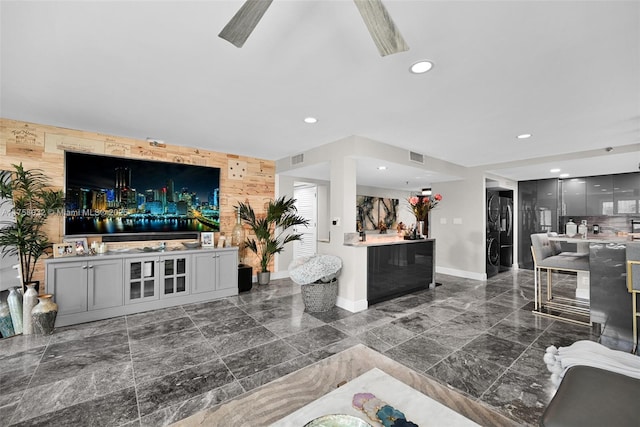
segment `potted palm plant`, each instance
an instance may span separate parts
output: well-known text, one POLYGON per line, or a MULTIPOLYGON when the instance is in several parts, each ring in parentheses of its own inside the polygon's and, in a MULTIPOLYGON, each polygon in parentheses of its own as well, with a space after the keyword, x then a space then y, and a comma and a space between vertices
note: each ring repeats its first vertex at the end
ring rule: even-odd
POLYGON ((275 254, 283 251, 285 245, 290 242, 302 239, 302 234, 288 231, 292 227, 303 225, 308 225, 309 221, 303 217, 297 214, 297 209, 295 205, 296 199, 283 197, 269 201, 265 214, 257 215, 249 203, 239 203, 237 207, 241 220, 252 230, 253 234, 248 236, 244 243, 244 247, 256 254, 260 262, 260 271, 258 275, 258 284, 268 284, 270 280, 270 273, 268 267, 275 254))
POLYGON ((52 245, 42 228, 46 222, 47 218, 63 207, 64 196, 62 190, 55 190, 50 187, 48 177, 39 169, 26 170, 21 163, 17 165, 13 164, 14 171, 0 171, 0 200, 4 200, 2 208, 12 202, 10 219, 0 230, 0 250, 3 256, 15 255, 19 257, 23 292, 27 283, 33 282, 33 276, 38 259, 43 256, 52 245))

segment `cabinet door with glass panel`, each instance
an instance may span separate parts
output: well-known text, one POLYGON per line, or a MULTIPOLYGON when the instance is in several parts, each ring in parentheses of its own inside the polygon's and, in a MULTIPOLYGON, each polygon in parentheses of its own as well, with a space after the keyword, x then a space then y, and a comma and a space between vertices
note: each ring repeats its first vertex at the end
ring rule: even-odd
POLYGON ((141 257, 125 260, 125 303, 134 303, 159 299, 159 277, 160 273, 159 268, 160 264, 159 257, 141 257))
POLYGON ((562 190, 561 195, 562 216, 586 216, 586 182, 584 178, 573 178, 575 179, 564 180, 560 180, 561 190, 562 190))
POLYGON ((160 268, 161 278, 160 282, 161 286, 161 297, 166 297, 184 295, 189 294, 188 281, 189 276, 188 273, 189 257, 177 255, 175 256, 166 256, 160 257, 160 268))
POLYGON ((613 197, 614 191, 613 178, 610 174, 609 175, 601 176, 588 177, 585 179, 586 183, 586 214, 589 216, 596 216, 613 215, 614 211, 614 201, 613 197))
POLYGON ((619 215, 632 215, 640 213, 640 173, 629 173, 625 174, 613 175, 613 184, 614 190, 613 194, 614 200, 614 214, 619 215))

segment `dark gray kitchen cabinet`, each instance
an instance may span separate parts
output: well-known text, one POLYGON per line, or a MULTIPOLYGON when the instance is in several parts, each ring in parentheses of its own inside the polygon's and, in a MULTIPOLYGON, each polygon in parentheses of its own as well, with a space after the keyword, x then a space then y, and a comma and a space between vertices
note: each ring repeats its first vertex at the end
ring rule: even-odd
POLYGON ((588 177, 585 179, 586 191, 586 215, 591 216, 613 215, 613 175, 605 175, 603 176, 588 177))
POLYGON ((557 179, 536 180, 537 186, 537 209, 538 227, 536 232, 541 232, 558 231, 558 189, 559 183, 557 179))
POLYGON ((613 214, 617 215, 640 214, 640 173, 629 173, 627 174, 618 174, 613 176, 613 214))
POLYGON ((547 179, 543 180, 522 181, 518 183, 519 243, 519 258, 518 262, 520 268, 533 269, 533 262, 531 252, 531 242, 530 235, 534 233, 554 231, 558 231, 558 188, 559 184, 557 179, 547 179))
POLYGON ((561 196, 562 216, 586 216, 586 182, 585 178, 574 178, 570 179, 561 180, 561 190, 562 188, 561 196))

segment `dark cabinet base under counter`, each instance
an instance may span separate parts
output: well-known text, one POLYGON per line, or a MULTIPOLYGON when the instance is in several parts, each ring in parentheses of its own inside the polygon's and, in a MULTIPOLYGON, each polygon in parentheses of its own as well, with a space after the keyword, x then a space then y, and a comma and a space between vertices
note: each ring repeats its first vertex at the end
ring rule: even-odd
POLYGON ((435 287, 435 240, 430 238, 425 240, 410 240, 385 244, 372 245, 367 248, 367 300, 370 305, 387 300, 416 291, 435 287))

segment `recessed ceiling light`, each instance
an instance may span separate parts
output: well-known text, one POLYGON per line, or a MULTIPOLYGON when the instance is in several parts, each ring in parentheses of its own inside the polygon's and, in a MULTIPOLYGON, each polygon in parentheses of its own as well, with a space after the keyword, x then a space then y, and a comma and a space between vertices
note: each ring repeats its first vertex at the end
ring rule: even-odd
POLYGON ((550 169, 550 173, 557 173, 561 171, 561 169, 559 168, 552 168, 554 169, 550 169))
POLYGON ((313 117, 306 117, 305 119, 304 117, 304 122, 309 124, 313 124, 318 122, 317 118, 313 117))
POLYGON ((568 173, 563 173, 558 176, 561 178, 566 178, 570 176, 570 174, 568 173))
POLYGON ((429 61, 423 60, 424 61, 419 61, 410 66, 410 71, 415 74, 420 74, 425 73, 432 69, 433 67, 433 63, 429 61))
POLYGON ((527 139, 531 137, 533 135, 531 134, 526 133, 524 134, 517 135, 517 138, 520 139, 527 139))
POLYGON ((385 166, 378 166, 378 168, 376 169, 381 170, 385 170, 388 168, 385 166))

